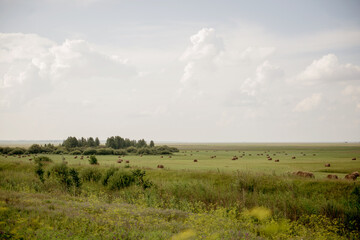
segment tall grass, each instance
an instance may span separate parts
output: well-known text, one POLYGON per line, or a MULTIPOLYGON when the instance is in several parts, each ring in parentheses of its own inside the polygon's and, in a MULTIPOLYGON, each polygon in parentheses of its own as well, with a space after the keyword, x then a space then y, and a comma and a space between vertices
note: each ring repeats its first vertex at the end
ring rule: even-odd
MULTIPOLYGON (((124 184, 124 176, 131 178, 133 169, 121 169, 98 166, 73 166, 80 174, 82 181, 81 191, 76 194, 63 187, 60 182, 50 176, 45 178, 44 183, 39 180, 34 172, 35 164, 0 161, 0 189, 4 196, 2 201, 13 201, 13 193, 24 194, 41 194, 42 199, 58 197, 64 200, 63 204, 53 208, 71 208, 70 202, 66 202, 69 196, 73 201, 88 202, 95 201, 101 213, 101 206, 126 203, 143 208, 159 209, 159 211, 180 211, 172 217, 183 219, 173 222, 174 226, 170 226, 162 222, 164 218, 158 217, 166 234, 161 236, 153 227, 148 231, 142 231, 149 222, 145 222, 143 227, 133 226, 122 233, 113 231, 115 237, 126 236, 130 239, 135 239, 141 235, 145 238, 152 239, 148 236, 158 236, 158 239, 167 239, 175 233, 180 233, 190 226, 196 233, 197 238, 201 238, 202 234, 216 238, 246 239, 246 234, 253 234, 268 238, 279 237, 282 229, 286 229, 287 234, 284 238, 291 236, 317 236, 319 226, 316 222, 335 227, 322 234, 328 234, 330 240, 333 236, 351 238, 359 237, 360 209, 360 186, 359 182, 306 179, 287 175, 278 176, 237 171, 232 173, 195 171, 146 170, 147 177, 154 185, 147 189, 133 184, 124 184), (250 214, 246 215, 246 211, 261 206, 271 211, 271 219, 261 221, 250 214), (228 229, 229 233, 221 232, 219 236, 210 230, 219 228, 213 225, 220 220, 224 223, 223 229, 228 229), (203 229, 207 229, 207 233, 202 233, 200 222, 204 222, 203 229), (135 234, 136 230, 142 232, 139 236, 135 234)), ((56 217, 66 222, 74 221, 81 226, 81 220, 67 216, 52 215, 51 211, 46 210, 41 216, 48 220, 38 219, 44 225, 48 221, 51 228, 57 227, 56 231, 60 234, 63 230, 56 222, 56 217)), ((36 214, 36 208, 26 213, 17 204, 13 204, 13 209, 2 203, 8 209, 3 213, 0 225, 12 230, 11 218, 6 211, 20 211, 21 218, 26 218, 36 214)), ((49 171, 57 165, 49 164, 44 166, 45 171, 49 171)), ((83 233, 92 230, 86 229, 80 233, 76 231, 79 237, 89 236, 83 233)), ((107 228, 112 229, 111 220, 104 220, 107 228)), ((96 222, 94 227, 99 229, 102 223, 96 222)), ((42 234, 49 234, 42 227, 42 234)), ((90 212, 88 218, 94 215, 90 212)), ((34 195, 35 199, 41 195, 34 195)))

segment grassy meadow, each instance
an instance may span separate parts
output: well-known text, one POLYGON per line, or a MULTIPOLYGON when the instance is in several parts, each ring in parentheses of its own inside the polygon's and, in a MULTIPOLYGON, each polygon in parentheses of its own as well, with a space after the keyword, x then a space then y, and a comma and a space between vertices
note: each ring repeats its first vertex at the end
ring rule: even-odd
POLYGON ((121 156, 123 163, 117 163, 119 156, 109 155, 97 157, 99 165, 90 165, 85 155, 83 159, 70 155, 45 155, 53 161, 41 163, 41 172, 34 162, 35 156, 0 156, 0 239, 358 239, 360 231, 360 181, 344 180, 346 174, 360 170, 360 144, 282 144, 172 144, 181 150, 173 155, 131 155, 121 156), (315 179, 303 178, 290 174, 298 170, 311 172, 315 175, 315 179), (327 174, 335 174, 340 178, 336 180, 326 179, 327 174), (140 177, 134 173, 137 168, 144 174, 140 177), (38 177, 43 170, 43 181, 38 177), (268 154, 273 160, 267 160, 268 154), (156 168, 163 164, 163 169, 156 168), (331 167, 325 167, 329 162, 331 167), (235 155, 238 159, 232 160, 235 155))

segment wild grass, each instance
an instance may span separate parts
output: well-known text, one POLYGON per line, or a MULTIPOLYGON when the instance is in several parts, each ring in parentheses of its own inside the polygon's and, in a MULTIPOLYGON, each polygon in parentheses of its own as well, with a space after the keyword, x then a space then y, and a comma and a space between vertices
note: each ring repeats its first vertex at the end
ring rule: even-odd
MULTIPOLYGON (((117 156, 98 156, 99 165, 93 165, 66 156, 69 169, 75 169, 81 180, 81 187, 74 192, 75 187, 67 188, 52 174, 46 175, 63 161, 56 156, 48 155, 55 162, 44 164, 45 182, 41 182, 35 173, 36 164, 22 158, 0 157, 0 238, 5 239, 150 239, 345 239, 358 239, 360 230, 360 181, 336 180, 329 180, 322 177, 321 172, 313 179, 306 179, 289 174, 285 171, 278 173, 270 168, 266 171, 253 171, 234 168, 232 171, 222 170, 220 166, 234 162, 227 157, 239 155, 239 151, 221 151, 211 152, 207 150, 189 152, 184 150, 170 159, 162 159, 158 156, 139 157, 133 156, 126 156, 130 161, 130 169, 116 162, 117 156), (151 180, 151 187, 145 188, 140 184, 130 184, 119 188, 108 187, 111 181, 123 180, 123 176, 132 176, 134 171, 139 168, 139 173, 146 172, 142 181, 151 180), (153 164, 157 162, 176 166, 157 170, 153 164), (181 163, 186 161, 192 165, 199 164, 197 168, 183 168, 181 163), (199 158, 199 163, 188 161, 194 157, 199 158), (209 168, 200 165, 217 166, 217 168, 209 168), (209 155, 216 155, 216 159, 211 159, 209 155), (189 160, 185 155, 193 154, 189 160), (150 161, 149 165, 139 163, 150 161)), ((310 150, 317 153, 314 162, 322 162, 325 156, 331 155, 335 164, 348 161, 349 156, 358 154, 357 148, 334 151, 334 155, 315 148, 310 150)), ((297 159, 291 163, 290 169, 307 169, 306 164, 312 161, 299 153, 306 151, 298 149, 294 152, 286 151, 290 155, 296 155, 297 159)), ((253 152, 247 151, 246 161, 235 163, 240 166, 246 162, 262 169, 263 161, 262 156, 255 155, 263 151, 258 150, 253 152)), ((350 161, 349 165, 338 171, 358 170, 356 161, 350 161)), ((316 170, 316 163, 310 166, 316 170)), ((272 162, 268 166, 276 164, 272 162)))

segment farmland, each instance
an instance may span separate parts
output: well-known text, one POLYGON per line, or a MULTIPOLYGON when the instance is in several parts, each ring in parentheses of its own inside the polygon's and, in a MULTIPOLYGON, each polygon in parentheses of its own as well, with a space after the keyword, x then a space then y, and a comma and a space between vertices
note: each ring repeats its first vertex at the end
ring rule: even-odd
POLYGON ((355 239, 359 237, 360 194, 359 178, 355 181, 343 179, 345 175, 360 170, 360 144, 277 144, 172 144, 181 151, 170 155, 114 155, 96 156, 99 165, 90 165, 86 156, 63 155, 45 154, 53 162, 43 164, 44 182, 35 173, 35 155, 11 156, 0 156, 0 224, 1 238, 8 239, 101 239, 263 239, 355 239), (130 174, 138 169, 147 174, 143 177, 151 183, 148 188, 138 184, 115 188, 111 187, 111 175, 108 185, 104 184, 105 176, 109 175, 109 169, 120 174, 130 174), (62 165, 78 171, 82 186, 75 187, 75 184, 65 185, 54 176, 54 167, 62 165), (313 172, 315 178, 304 178, 292 175, 297 171, 313 172), (326 179, 327 174, 335 174, 340 178, 336 180, 326 179), (158 169, 157 165, 163 165, 164 169, 158 169), (118 163, 118 159, 123 159, 123 163, 118 163))

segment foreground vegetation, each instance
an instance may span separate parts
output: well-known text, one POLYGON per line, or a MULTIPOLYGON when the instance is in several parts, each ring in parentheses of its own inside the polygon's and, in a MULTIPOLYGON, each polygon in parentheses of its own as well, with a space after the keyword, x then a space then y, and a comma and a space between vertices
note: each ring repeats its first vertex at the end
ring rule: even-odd
MULTIPOLYGON (((49 159, 32 155, 30 162, 28 157, 0 156, 0 239, 177 239, 358 239, 360 230, 360 185, 358 180, 329 180, 321 177, 323 172, 319 172, 314 179, 305 179, 287 173, 288 168, 284 168, 279 172, 269 170, 263 171, 263 160, 258 154, 265 149, 249 149, 245 152, 252 157, 233 161, 228 157, 239 154, 242 149, 234 150, 209 149, 197 150, 183 149, 171 158, 128 156, 122 158, 129 159, 129 163, 117 163, 118 156, 96 156, 97 164, 90 164, 87 158, 81 160, 72 156, 46 155, 49 159), (238 169, 218 168, 231 163, 241 165, 241 161, 256 164, 253 171, 238 169), (165 169, 156 169, 156 163, 165 164, 165 169), (185 164, 189 162, 197 167, 191 168, 185 164), (200 161, 196 163, 191 160, 196 157, 200 161)), ((326 159, 336 166, 336 162, 347 161, 350 156, 360 156, 360 149, 355 146, 348 148, 328 148, 326 152, 319 148, 284 149, 290 156, 305 152, 316 152, 315 162, 324 161, 323 156, 333 156, 326 159)), ((349 164, 343 164, 343 169, 335 166, 334 173, 359 169, 358 161, 349 160, 349 164)), ((294 170, 311 162, 299 157, 291 163, 294 170)), ((280 152, 280 149, 270 149, 270 153, 280 152)), ((316 164, 309 167, 317 169, 316 164)))

